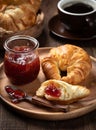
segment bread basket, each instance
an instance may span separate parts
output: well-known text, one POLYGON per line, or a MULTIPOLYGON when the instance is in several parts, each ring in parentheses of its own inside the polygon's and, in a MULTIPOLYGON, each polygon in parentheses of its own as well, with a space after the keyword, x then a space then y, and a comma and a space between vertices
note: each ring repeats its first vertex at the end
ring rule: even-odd
POLYGON ((37 38, 41 33, 43 29, 44 21, 44 13, 40 10, 39 10, 37 15, 36 24, 33 26, 26 29, 22 31, 19 31, 14 33, 10 31, 4 31, 3 29, 3 32, 0 28, 0 49, 3 49, 3 44, 7 38, 8 38, 15 35, 27 35, 37 38))

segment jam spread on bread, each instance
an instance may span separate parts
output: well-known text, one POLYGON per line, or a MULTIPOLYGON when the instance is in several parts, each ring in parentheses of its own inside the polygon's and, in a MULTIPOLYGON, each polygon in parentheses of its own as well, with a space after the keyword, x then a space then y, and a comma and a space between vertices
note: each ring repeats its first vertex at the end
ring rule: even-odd
POLYGON ((59 89, 53 84, 48 86, 45 88, 45 93, 51 96, 56 97, 60 97, 61 93, 59 89))

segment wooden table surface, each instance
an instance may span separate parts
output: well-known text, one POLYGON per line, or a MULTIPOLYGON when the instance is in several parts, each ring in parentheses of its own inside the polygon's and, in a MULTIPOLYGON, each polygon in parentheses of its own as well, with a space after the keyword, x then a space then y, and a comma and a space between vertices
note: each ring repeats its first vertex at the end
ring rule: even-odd
MULTIPOLYGON (((27 117, 15 112, 11 109, 9 109, 7 105, 1 100, 0 101, 0 130, 96 130, 96 110, 93 111, 87 114, 77 118, 64 121, 65 120, 59 121, 47 121, 31 118, 27 117)), ((89 54, 95 57, 96 57, 96 39, 95 39, 88 41, 78 41, 65 39, 61 39, 57 37, 56 37, 50 33, 48 27, 48 23, 51 17, 57 14, 57 7, 56 7, 58 0, 43 0, 42 3, 41 8, 45 15, 45 19, 43 32, 42 33, 38 38, 38 39, 40 43, 40 47, 56 46, 61 45, 67 43, 74 44, 80 46, 86 50, 89 54)), ((3 53, 1 50, 0 55, 0 61, 4 60, 3 59, 3 53)), ((2 87, 1 85, 0 87, 2 87)))

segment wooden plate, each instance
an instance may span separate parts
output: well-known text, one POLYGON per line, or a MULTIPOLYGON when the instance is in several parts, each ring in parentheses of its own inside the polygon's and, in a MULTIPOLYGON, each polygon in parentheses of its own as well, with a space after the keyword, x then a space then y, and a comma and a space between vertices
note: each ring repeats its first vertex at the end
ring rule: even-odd
MULTIPOLYGON (((87 86, 90 89, 91 93, 88 97, 81 100, 73 104, 69 105, 69 111, 65 113, 63 112, 55 112, 51 110, 44 107, 34 105, 24 101, 17 104, 13 104, 10 100, 10 99, 4 88, 5 86, 6 85, 11 84, 7 78, 3 70, 3 64, 0 65, 0 92, 1 96, 0 96, 2 100, 14 110, 26 116, 34 118, 49 120, 65 120, 78 117, 90 112, 95 109, 96 109, 96 62, 92 61, 92 70, 88 78, 82 84, 87 86)), ((36 80, 33 82, 32 83, 21 86, 16 86, 21 89, 22 89, 28 93, 30 95, 34 95, 37 89, 43 81, 47 80, 46 79, 41 69, 39 74, 36 80)), ((44 57, 48 52, 51 49, 49 48, 40 48, 39 51, 40 58, 44 57)))

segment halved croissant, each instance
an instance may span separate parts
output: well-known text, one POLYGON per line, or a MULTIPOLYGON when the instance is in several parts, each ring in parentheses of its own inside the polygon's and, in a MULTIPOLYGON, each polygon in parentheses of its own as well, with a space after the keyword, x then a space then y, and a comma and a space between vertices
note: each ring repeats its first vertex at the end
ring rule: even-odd
POLYGON ((64 81, 56 80, 52 79, 54 80, 48 80, 42 83, 40 87, 36 92, 36 95, 39 97, 45 97, 47 100, 56 101, 57 103, 68 104, 75 102, 83 98, 88 96, 90 94, 90 90, 83 86, 77 85, 72 85, 65 82, 64 81))
POLYGON ((77 84, 83 81, 89 74, 91 70, 92 66, 91 60, 89 56, 85 50, 79 47, 74 45, 73 45, 68 44, 64 45, 57 47, 51 49, 47 57, 44 57, 41 61, 42 68, 45 75, 47 79, 57 79, 62 80, 69 83, 73 84, 77 84), (67 75, 62 77, 60 74, 60 71, 67 71, 67 75))

